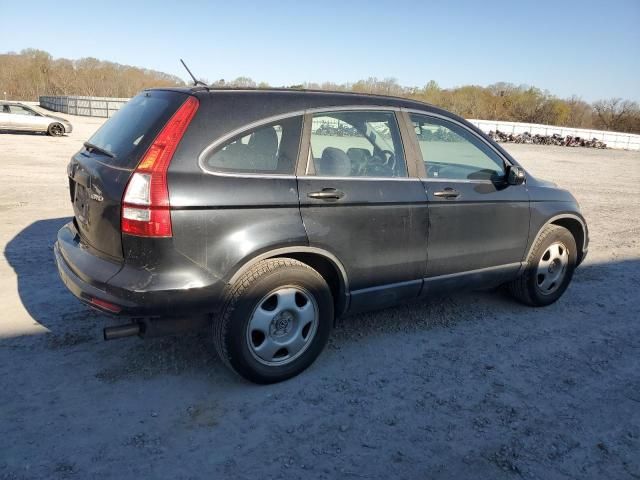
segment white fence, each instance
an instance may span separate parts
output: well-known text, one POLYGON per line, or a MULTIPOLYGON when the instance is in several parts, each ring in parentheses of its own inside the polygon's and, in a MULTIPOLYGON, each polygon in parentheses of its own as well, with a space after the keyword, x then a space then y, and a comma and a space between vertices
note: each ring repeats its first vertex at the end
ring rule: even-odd
POLYGON ((40 96, 39 99, 40 106, 55 111, 75 115, 107 118, 113 116, 123 105, 129 101, 129 98, 85 97, 87 96, 40 96))
POLYGON ((527 132, 533 135, 537 134, 546 135, 558 134, 562 136, 570 135, 590 140, 595 138, 606 143, 608 148, 632 150, 640 150, 640 135, 596 130, 565 127, 526 123, 486 120, 469 119, 468 121, 476 126, 486 133, 497 130, 509 134, 519 134, 527 132))

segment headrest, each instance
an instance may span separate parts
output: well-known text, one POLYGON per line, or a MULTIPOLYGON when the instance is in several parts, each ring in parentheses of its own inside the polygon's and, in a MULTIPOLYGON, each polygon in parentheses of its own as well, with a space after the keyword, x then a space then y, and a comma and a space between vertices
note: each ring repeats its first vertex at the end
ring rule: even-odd
POLYGON ((351 161, 345 152, 338 148, 328 147, 323 150, 322 156, 319 162, 316 162, 316 174, 320 176, 349 176, 351 172, 351 161))
POLYGON ((275 130, 272 126, 266 128, 262 128, 252 133, 249 139, 248 146, 257 153, 269 157, 276 157, 278 146, 278 138, 275 130))

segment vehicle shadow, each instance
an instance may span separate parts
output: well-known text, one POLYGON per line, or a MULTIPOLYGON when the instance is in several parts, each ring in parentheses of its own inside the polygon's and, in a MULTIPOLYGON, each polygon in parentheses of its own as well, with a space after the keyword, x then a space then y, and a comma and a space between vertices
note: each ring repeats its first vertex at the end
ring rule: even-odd
MULTIPOLYGON (((593 309, 594 313, 619 287, 611 284, 610 278, 637 278, 640 271, 640 258, 616 262, 583 265, 577 270, 569 290, 559 302, 544 309, 534 309, 521 305, 500 292, 470 292, 453 294, 341 319, 330 340, 329 349, 348 348, 363 339, 413 330, 427 330, 441 328, 452 328, 465 322, 526 316, 534 319, 559 314, 571 304, 593 309), (604 299, 596 304, 584 306, 584 300, 604 299)), ((47 344, 66 346, 84 342, 100 343, 102 327, 124 322, 119 319, 97 312, 82 304, 69 293, 59 278, 53 254, 53 247, 57 232, 71 218, 63 217, 36 221, 17 234, 6 246, 3 254, 15 272, 20 301, 33 320, 49 330, 47 344)), ((129 346, 116 365, 108 361, 99 373, 106 381, 114 381, 134 375, 153 376, 171 373, 210 371, 213 366, 220 364, 214 355, 206 332, 194 332, 193 334, 158 338, 141 341, 137 339, 123 340, 129 346), (135 372, 124 367, 133 364, 139 366, 135 372), (159 356, 167 362, 156 362, 159 356)), ((637 282, 620 280, 628 288, 637 288, 637 282)), ((0 343, 9 340, 0 338, 0 343)))
POLYGON ((42 326, 54 332, 67 325, 60 323, 62 319, 66 319, 70 316, 91 317, 98 315, 77 302, 74 306, 74 298, 65 288, 58 275, 53 252, 53 248, 57 235, 58 230, 65 224, 70 221, 72 217, 61 217, 52 219, 38 220, 25 228, 6 244, 4 255, 7 261, 14 271, 17 278, 17 288, 21 303, 32 319, 42 326))
POLYGON ((4 411, 0 440, 0 478, 63 478, 74 477, 137 478, 143 470, 147 476, 202 476, 203 470, 224 478, 250 478, 260 468, 269 468, 265 476, 274 478, 290 467, 304 479, 320 472, 296 466, 310 458, 331 477, 342 478, 357 457, 371 463, 370 469, 401 468, 393 453, 402 451, 403 472, 417 478, 427 471, 440 471, 438 478, 470 477, 494 478, 507 468, 541 476, 535 471, 582 464, 604 435, 613 452, 603 469, 633 459, 633 436, 624 424, 634 415, 640 392, 636 366, 639 259, 581 266, 563 299, 544 309, 527 308, 498 293, 463 293, 346 318, 337 326, 326 350, 305 373, 289 381, 265 387, 254 386, 231 374, 211 349, 206 333, 144 340, 133 338, 104 344, 99 331, 113 320, 84 306, 68 293, 58 277, 52 250, 57 231, 69 218, 36 221, 21 231, 5 246, 4 256, 15 272, 20 300, 31 318, 47 328, 50 333, 0 338, 0 411, 4 411), (283 444, 287 452, 284 465, 281 456, 283 444), (26 458, 35 459, 25 471, 26 458))
POLYGON ((625 307, 629 305, 639 308, 634 296, 625 295, 625 291, 633 292, 640 285, 637 279, 640 275, 640 258, 603 263, 586 263, 579 266, 574 273, 572 281, 564 295, 555 303, 545 307, 532 307, 522 304, 513 298, 504 286, 485 290, 453 292, 444 295, 411 301, 404 305, 345 318, 342 323, 342 331, 338 330, 334 336, 347 338, 354 335, 371 336, 378 332, 387 333, 412 329, 428 330, 435 328, 453 328, 466 322, 500 320, 509 321, 524 318, 536 321, 551 318, 560 318, 576 310, 587 316, 604 314, 627 316, 631 314, 625 307), (610 299, 616 296, 617 301, 611 303, 610 299))
POLYGON ((48 134, 45 132, 28 131, 18 130, 10 130, 0 129, 0 134, 10 134, 17 135, 38 136, 45 136, 48 134))
MULTIPOLYGON (((17 282, 17 293, 24 308, 32 320, 49 331, 43 334, 20 334, 7 337, 0 336, 0 347, 7 346, 9 352, 16 348, 35 348, 45 356, 47 352, 84 358, 79 363, 93 365, 97 371, 94 377, 99 381, 109 383, 129 378, 150 378, 162 375, 189 373, 209 375, 218 368, 223 369, 205 332, 197 331, 186 334, 141 340, 136 337, 103 344, 102 329, 107 326, 124 323, 128 320, 101 313, 83 304, 68 291, 58 275, 53 249, 59 229, 71 220, 71 216, 36 221, 22 230, 6 244, 4 255, 8 263, 14 270, 17 282)), ((26 321, 24 325, 30 326, 34 323, 26 321)), ((236 381, 231 375, 229 381, 236 381)))

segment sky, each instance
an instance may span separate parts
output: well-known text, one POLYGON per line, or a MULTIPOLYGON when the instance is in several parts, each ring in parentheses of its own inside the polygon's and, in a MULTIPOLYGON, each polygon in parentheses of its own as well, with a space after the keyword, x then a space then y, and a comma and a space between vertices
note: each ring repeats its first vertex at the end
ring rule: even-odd
POLYGON ((501 81, 535 86, 561 97, 576 95, 588 101, 619 96, 640 102, 640 0, 574 1, 497 1, 485 0, 427 1, 328 0, 300 1, 210 1, 152 2, 131 0, 100 2, 67 0, 60 2, 0 0, 0 53, 31 48, 46 50, 56 58, 91 57, 173 73, 184 79, 189 78, 178 61, 182 57, 198 77, 212 81, 246 76, 278 86, 327 81, 340 83, 375 77, 394 77, 403 86, 422 86, 432 79, 445 88, 471 84, 484 86, 501 81))

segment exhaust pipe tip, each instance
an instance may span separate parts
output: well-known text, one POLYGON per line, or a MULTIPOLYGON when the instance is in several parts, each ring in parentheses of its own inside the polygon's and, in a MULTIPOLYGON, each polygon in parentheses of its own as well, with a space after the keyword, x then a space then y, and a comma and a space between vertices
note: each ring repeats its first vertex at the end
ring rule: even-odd
POLYGON ((131 336, 140 335, 141 331, 141 327, 139 323, 131 323, 122 325, 110 327, 105 327, 103 330, 103 337, 105 341, 128 337, 131 336))

